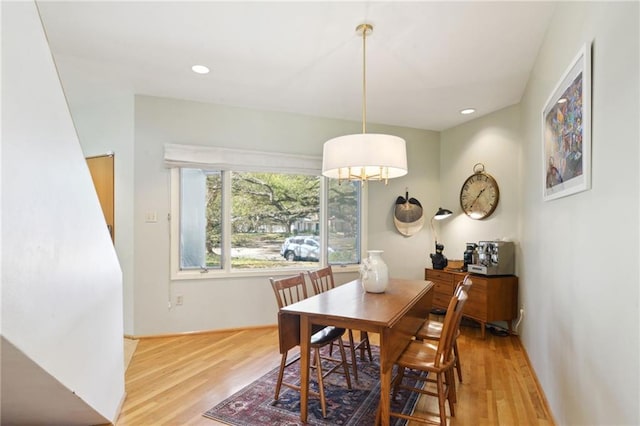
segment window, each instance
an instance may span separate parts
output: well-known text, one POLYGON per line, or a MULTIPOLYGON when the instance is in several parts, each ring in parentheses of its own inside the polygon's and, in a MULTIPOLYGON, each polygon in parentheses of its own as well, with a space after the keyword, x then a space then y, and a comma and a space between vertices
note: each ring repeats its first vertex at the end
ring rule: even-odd
POLYGON ((231 247, 230 256, 232 269, 253 269, 287 267, 292 266, 292 262, 313 262, 305 267, 316 267, 323 254, 319 240, 320 228, 320 177, 307 175, 261 172, 230 172, 231 180, 231 247), (295 243, 287 238, 293 235, 305 235, 299 243, 295 243))
POLYGON ((328 243, 329 251, 328 255, 330 264, 360 264, 361 242, 361 228, 360 224, 361 212, 360 208, 361 204, 361 184, 357 182, 339 182, 336 180, 328 179, 327 212, 328 243))
POLYGON ((183 168, 180 172, 180 202, 179 225, 180 232, 179 247, 180 270, 218 268, 222 267, 221 257, 222 253, 222 175, 220 171, 211 171, 183 168))
POLYGON ((359 264, 361 257, 361 191, 359 182, 339 182, 321 177, 315 168, 306 173, 283 171, 249 171, 245 165, 240 170, 227 170, 204 167, 182 167, 172 169, 172 278, 209 277, 229 273, 258 273, 276 269, 311 269, 328 264, 341 265, 359 264))

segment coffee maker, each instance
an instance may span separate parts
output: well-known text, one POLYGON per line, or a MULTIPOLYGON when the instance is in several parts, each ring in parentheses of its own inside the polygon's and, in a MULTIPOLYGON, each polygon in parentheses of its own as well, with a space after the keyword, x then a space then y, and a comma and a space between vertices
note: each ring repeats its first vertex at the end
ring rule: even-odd
POLYGON ((463 255, 463 261, 464 263, 462 271, 468 271, 468 265, 478 263, 478 253, 476 249, 478 245, 475 243, 466 243, 466 249, 463 255))
POLYGON ((468 271, 479 274, 490 275, 513 275, 515 271, 515 248, 513 242, 505 241, 480 241, 478 244, 478 263, 468 264, 468 271))

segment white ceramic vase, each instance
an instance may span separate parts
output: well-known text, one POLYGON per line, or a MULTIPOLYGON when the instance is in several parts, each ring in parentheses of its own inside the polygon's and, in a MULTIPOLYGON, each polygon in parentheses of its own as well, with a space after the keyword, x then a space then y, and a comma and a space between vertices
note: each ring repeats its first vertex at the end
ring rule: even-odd
POLYGON ((375 293, 383 293, 386 289, 389 280, 388 267, 380 255, 384 252, 381 250, 368 250, 368 258, 364 259, 361 266, 360 271, 362 285, 366 292, 375 293))

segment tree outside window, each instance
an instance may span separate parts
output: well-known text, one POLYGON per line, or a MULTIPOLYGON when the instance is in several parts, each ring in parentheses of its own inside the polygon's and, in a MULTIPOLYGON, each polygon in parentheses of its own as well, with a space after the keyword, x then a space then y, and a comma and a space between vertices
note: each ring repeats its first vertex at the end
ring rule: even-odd
POLYGON ((180 270, 199 269, 224 269, 224 260, 228 255, 231 269, 254 269, 300 267, 310 268, 319 266, 320 262, 338 264, 360 263, 360 183, 328 181, 326 193, 322 193, 321 177, 312 175, 262 172, 225 172, 183 168, 180 174, 180 270), (326 222, 321 224, 321 208, 325 204, 327 208, 326 222), (223 204, 227 199, 230 204, 229 217, 225 218, 223 204), (230 179, 231 184, 225 187, 224 179, 230 179), (326 247, 321 246, 323 240, 328 242, 326 247), (226 187, 230 188, 230 194, 225 194, 226 187), (328 236, 322 239, 323 231, 328 236))

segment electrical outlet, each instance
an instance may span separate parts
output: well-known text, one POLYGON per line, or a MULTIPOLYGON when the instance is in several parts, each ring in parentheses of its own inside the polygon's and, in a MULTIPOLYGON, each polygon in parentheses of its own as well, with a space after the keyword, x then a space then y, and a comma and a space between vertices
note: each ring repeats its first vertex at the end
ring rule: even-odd
POLYGON ((183 297, 184 296, 180 295, 176 297, 176 305, 179 306, 183 305, 183 297))
POLYGON ((525 306, 523 305, 521 305, 520 310, 520 314, 523 318, 525 314, 525 306))

